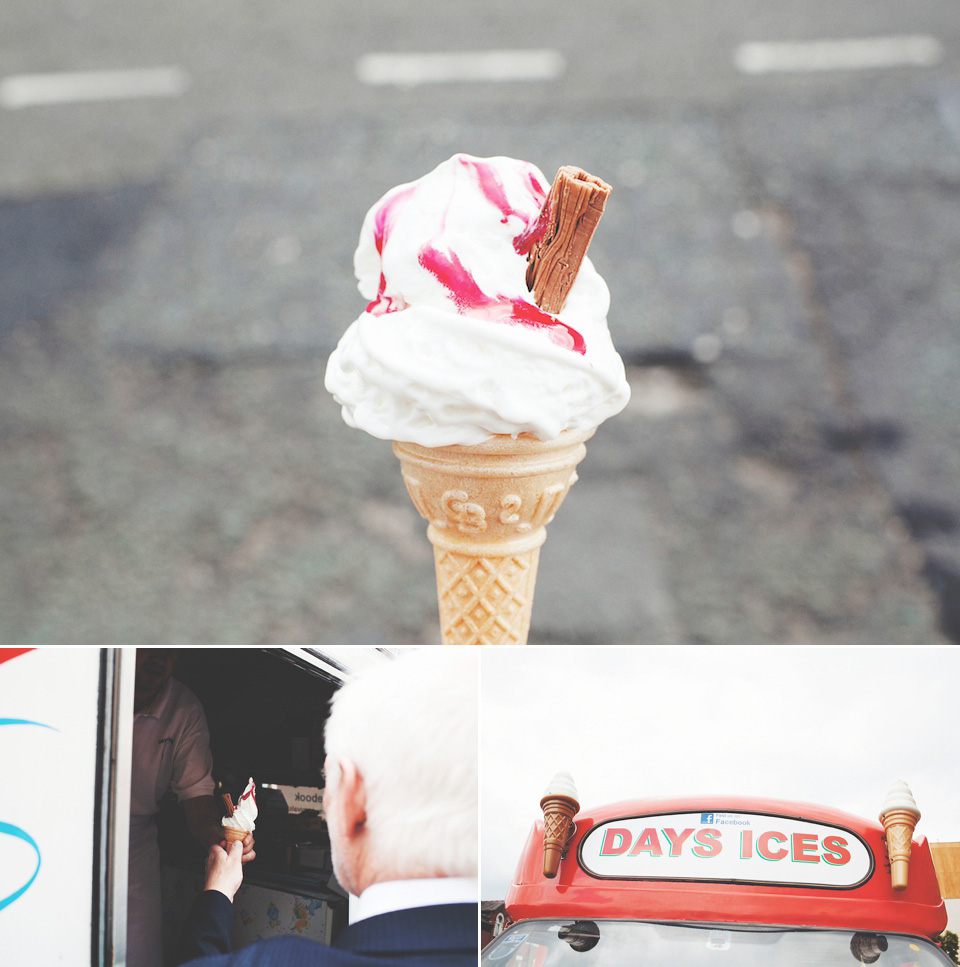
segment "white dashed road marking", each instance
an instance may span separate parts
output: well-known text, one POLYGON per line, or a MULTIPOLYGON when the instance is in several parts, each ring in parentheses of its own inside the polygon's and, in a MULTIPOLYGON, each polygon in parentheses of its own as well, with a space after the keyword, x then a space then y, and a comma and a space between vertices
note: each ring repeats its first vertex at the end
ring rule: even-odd
POLYGON ((189 76, 178 66, 146 69, 118 70, 12 75, 0 80, 0 106, 11 109, 36 106, 150 97, 174 97, 182 95, 190 86, 189 76))
POLYGON ((855 39, 839 39, 811 41, 765 42, 744 43, 737 48, 734 55, 734 64, 742 73, 759 74, 782 72, 808 72, 887 68, 903 66, 933 66, 943 58, 943 45, 934 37, 923 35, 910 35, 855 39))
POLYGON ((565 58, 559 51, 547 49, 497 50, 474 52, 425 53, 394 54, 390 53, 374 53, 365 55, 357 61, 356 72, 359 79, 366 84, 411 87, 429 83, 530 81, 553 80, 562 75, 566 66, 565 58))

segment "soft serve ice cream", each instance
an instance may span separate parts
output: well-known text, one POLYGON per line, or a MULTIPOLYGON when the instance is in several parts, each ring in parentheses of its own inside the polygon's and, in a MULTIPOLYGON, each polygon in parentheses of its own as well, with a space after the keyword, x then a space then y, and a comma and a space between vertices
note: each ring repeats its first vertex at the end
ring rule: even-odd
POLYGON ((584 259, 561 312, 552 315, 538 307, 526 284, 527 256, 542 227, 540 217, 550 184, 533 164, 504 157, 481 159, 459 153, 419 180, 391 189, 366 215, 354 261, 360 292, 369 302, 364 313, 348 328, 328 363, 325 385, 342 407, 344 421, 379 438, 436 447, 477 444, 498 435, 527 435, 551 441, 567 430, 591 430, 623 408, 630 396, 623 365, 613 346, 607 326, 609 290, 588 259, 584 259))
POLYGON ((562 166, 551 185, 532 164, 503 157, 482 159, 459 153, 419 180, 393 188, 366 214, 354 260, 360 291, 369 300, 365 311, 347 330, 328 363, 325 385, 341 405, 346 423, 392 442, 409 495, 423 518, 434 550, 441 635, 444 644, 526 644, 539 556, 548 525, 577 477, 575 470, 597 425, 623 408, 629 396, 623 365, 612 344, 605 319, 610 300, 606 285, 585 255, 611 187, 578 167, 562 166))
POLYGON ((253 832, 258 814, 258 809, 256 799, 256 785, 251 776, 246 786, 231 814, 222 818, 221 822, 225 829, 238 830, 245 832, 253 832))

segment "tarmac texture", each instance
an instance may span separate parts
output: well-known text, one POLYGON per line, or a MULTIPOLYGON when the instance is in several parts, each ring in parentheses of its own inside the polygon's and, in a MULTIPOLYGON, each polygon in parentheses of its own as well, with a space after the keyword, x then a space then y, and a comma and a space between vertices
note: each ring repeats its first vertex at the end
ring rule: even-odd
POLYGON ((348 428, 322 384, 326 357, 363 306, 351 268, 362 215, 387 188, 423 174, 456 151, 527 158, 550 176, 562 164, 578 164, 615 188, 590 252, 611 290, 610 326, 634 390, 628 409, 600 427, 543 547, 532 623, 531 644, 692 644, 927 645, 960 642, 960 85, 850 87, 843 97, 777 91, 735 106, 572 108, 561 120, 529 106, 494 112, 476 104, 434 118, 386 107, 322 122, 307 114, 227 119, 194 132, 158 180, 66 193, 0 200, 0 638, 8 644, 203 645, 419 644, 438 641, 432 551, 388 443, 348 428))

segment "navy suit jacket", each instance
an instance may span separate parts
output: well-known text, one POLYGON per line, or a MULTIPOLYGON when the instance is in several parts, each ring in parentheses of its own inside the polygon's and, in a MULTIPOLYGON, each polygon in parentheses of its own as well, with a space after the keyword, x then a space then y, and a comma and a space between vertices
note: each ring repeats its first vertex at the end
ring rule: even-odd
POLYGON ((206 891, 196 898, 184 929, 178 963, 187 961, 200 967, 476 967, 478 960, 478 934, 479 908, 477 904, 460 903, 411 908, 364 919, 346 927, 329 947, 301 937, 279 936, 256 942, 233 953, 228 953, 233 914, 232 903, 218 891, 206 891))

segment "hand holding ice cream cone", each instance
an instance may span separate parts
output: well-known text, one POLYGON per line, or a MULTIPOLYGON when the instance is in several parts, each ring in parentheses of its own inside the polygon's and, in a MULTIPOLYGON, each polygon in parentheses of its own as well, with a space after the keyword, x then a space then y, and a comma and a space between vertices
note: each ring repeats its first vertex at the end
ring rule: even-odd
POLYGON ((921 814, 910 790, 906 783, 900 780, 891 785, 887 793, 879 818, 884 827, 893 889, 898 891, 906 889, 908 882, 908 874, 912 837, 921 814))
POLYGON ((552 878, 557 875, 563 852, 575 829, 573 819, 580 807, 577 797, 577 791, 572 776, 567 772, 558 772, 545 791, 540 804, 544 814, 543 867, 544 876, 552 878))
POLYGON ((212 846, 208 852, 205 867, 204 890, 215 890, 224 894, 232 902, 234 897, 242 882, 243 849, 229 842, 226 850, 217 845, 212 846))

